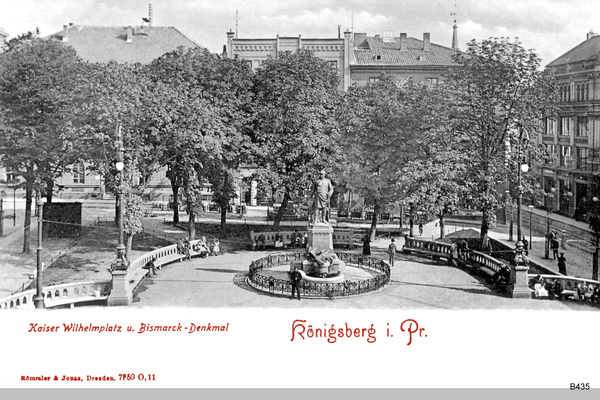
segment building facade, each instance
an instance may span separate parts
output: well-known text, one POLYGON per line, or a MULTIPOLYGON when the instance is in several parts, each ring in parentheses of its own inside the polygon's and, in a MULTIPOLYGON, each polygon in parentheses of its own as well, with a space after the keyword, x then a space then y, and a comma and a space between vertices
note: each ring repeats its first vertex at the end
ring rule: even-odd
MULTIPOLYGON (((223 56, 230 58, 237 58, 246 62, 254 69, 259 68, 262 62, 269 58, 276 58, 280 52, 294 52, 300 49, 310 50, 317 57, 336 67, 340 78, 340 90, 347 90, 352 84, 363 85, 378 79, 383 74, 392 75, 401 79, 411 79, 429 86, 435 86, 442 81, 449 68, 459 67, 453 58, 459 50, 457 44, 457 28, 455 24, 452 39, 452 47, 445 47, 431 42, 429 33, 424 33, 422 39, 415 39, 402 32, 397 38, 392 32, 386 32, 382 35, 369 36, 365 33, 344 32, 336 38, 305 38, 301 36, 293 37, 255 38, 237 38, 234 32, 227 32, 227 43, 223 56)), ((250 185, 250 193, 242 194, 236 202, 249 198, 248 206, 257 206, 257 184, 253 180, 250 185)))
MULTIPOLYGON (((138 63, 147 64, 159 57, 180 47, 187 48, 202 48, 197 43, 173 27, 145 26, 92 26, 76 25, 71 23, 63 26, 62 30, 46 37, 47 40, 59 41, 74 48, 78 55, 85 61, 93 63, 106 63, 113 61, 120 63, 138 63)), ((79 162, 72 165, 71 171, 58 178, 55 183, 55 197, 59 199, 101 199, 107 196, 101 176, 90 171, 85 163, 79 162)), ((162 169, 153 175, 147 185, 145 194, 148 199, 168 202, 172 191, 170 183, 165 174, 166 169, 162 169)), ((11 181, 15 176, 9 171, 0 169, 0 179, 5 178, 11 181)), ((208 191, 203 194, 207 203, 211 195, 208 191)))
POLYGON ((546 66, 554 73, 559 91, 559 98, 555 106, 557 111, 553 118, 546 118, 543 134, 539 140, 551 156, 545 160, 539 171, 540 186, 548 196, 546 206, 557 212, 578 219, 585 219, 594 198, 600 196, 599 178, 600 174, 600 35, 589 32, 586 40, 546 66))

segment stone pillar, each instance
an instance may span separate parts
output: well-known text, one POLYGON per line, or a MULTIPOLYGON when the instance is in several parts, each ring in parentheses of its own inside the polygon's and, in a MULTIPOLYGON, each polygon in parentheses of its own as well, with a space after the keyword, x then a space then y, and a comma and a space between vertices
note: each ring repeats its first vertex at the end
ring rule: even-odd
POLYGON ((254 180, 252 180, 250 186, 250 205, 252 206, 256 206, 257 204, 257 198, 256 200, 257 192, 257 182, 254 180))
POLYGON ((512 267, 511 274, 511 283, 509 289, 512 298, 532 299, 532 294, 531 290, 528 286, 528 275, 527 275, 529 267, 525 265, 518 265, 512 267))
POLYGON ((329 249, 333 250, 333 238, 332 240, 333 229, 329 223, 318 223, 308 228, 308 245, 312 247, 316 247, 320 249, 329 249))
POLYGON ((124 270, 115 270, 111 271, 112 277, 112 287, 111 292, 108 299, 108 306, 129 306, 132 302, 132 294, 129 288, 129 282, 128 271, 124 270))

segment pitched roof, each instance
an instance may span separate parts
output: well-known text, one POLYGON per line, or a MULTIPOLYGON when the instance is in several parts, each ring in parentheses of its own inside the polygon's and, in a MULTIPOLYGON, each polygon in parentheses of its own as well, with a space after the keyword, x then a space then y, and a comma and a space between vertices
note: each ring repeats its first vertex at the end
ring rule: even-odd
POLYGON ((406 37, 406 50, 400 50, 400 38, 396 36, 392 42, 384 42, 380 36, 366 37, 364 42, 358 44, 358 48, 354 48, 355 65, 388 65, 411 66, 415 65, 419 66, 428 65, 441 66, 458 65, 452 58, 458 52, 450 48, 430 43, 430 51, 423 51, 423 41, 410 37, 406 37))
MULTIPOLYGON (((148 63, 161 56, 180 47, 189 48, 202 47, 173 27, 133 27, 132 32, 131 42, 127 42, 127 33, 128 27, 109 27, 70 25, 68 29, 68 40, 63 43, 73 47, 79 56, 86 61, 105 63, 112 61, 123 63, 148 63)), ((64 30, 49 36, 50 39, 63 41, 64 30)))
POLYGON ((555 67, 561 65, 577 62, 580 62, 592 59, 596 60, 600 53, 600 36, 592 36, 592 37, 583 42, 547 65, 547 67, 555 67))

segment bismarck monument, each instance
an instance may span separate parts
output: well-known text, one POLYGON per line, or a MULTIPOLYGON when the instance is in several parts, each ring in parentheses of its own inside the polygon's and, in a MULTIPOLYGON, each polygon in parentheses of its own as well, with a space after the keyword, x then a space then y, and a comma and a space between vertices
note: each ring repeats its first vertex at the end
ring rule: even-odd
POLYGON ((333 229, 329 221, 330 213, 330 201, 333 194, 333 186, 330 180, 326 176, 326 172, 322 170, 319 177, 314 183, 312 193, 313 211, 311 224, 308 229, 308 239, 307 250, 305 260, 294 262, 289 266, 291 270, 297 269, 304 272, 304 278, 308 280, 321 280, 325 279, 332 282, 343 281, 344 277, 341 273, 344 269, 345 265, 343 261, 339 260, 333 249, 333 229))

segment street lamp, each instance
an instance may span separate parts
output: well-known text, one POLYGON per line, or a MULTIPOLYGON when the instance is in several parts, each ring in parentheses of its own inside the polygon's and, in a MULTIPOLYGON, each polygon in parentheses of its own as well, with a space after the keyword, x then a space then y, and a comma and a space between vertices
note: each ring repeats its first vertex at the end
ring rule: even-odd
POLYGON ((42 226, 43 204, 40 198, 36 203, 37 210, 38 224, 38 246, 36 250, 36 268, 37 272, 36 279, 36 294, 33 299, 34 303, 36 309, 41 309, 45 308, 44 300, 42 292, 42 285, 43 265, 41 260, 42 256, 41 254, 43 249, 42 244, 42 226))
POLYGON ((116 192, 117 196, 118 210, 118 224, 119 238, 117 248, 117 258, 111 265, 111 270, 128 270, 129 262, 126 257, 126 248, 124 244, 123 201, 123 171, 124 167, 123 158, 123 152, 121 134, 121 126, 118 127, 118 141, 119 145, 118 160, 115 165, 116 168, 119 172, 119 184, 116 192))
POLYGON ((594 213, 590 221, 590 227, 594 230, 595 236, 595 250, 593 256, 593 261, 592 280, 598 280, 599 249, 600 241, 600 218, 598 206, 600 205, 598 197, 594 197, 592 198, 594 205, 594 213))
POLYGON ((532 250, 532 210, 534 207, 533 205, 529 205, 528 208, 529 208, 530 218, 529 230, 530 232, 529 246, 529 250, 532 250))
POLYGON ((529 165, 524 163, 520 167, 518 170, 518 177, 517 181, 518 187, 517 210, 517 242, 522 238, 521 221, 521 215, 522 197, 523 193, 522 180, 522 173, 527 173, 529 169, 529 165))
POLYGON ((545 259, 549 259, 550 241, 550 226, 551 222, 550 217, 553 207, 554 198, 554 194, 556 190, 553 186, 550 189, 550 193, 545 193, 546 203, 547 226, 547 230, 545 242, 545 259))

